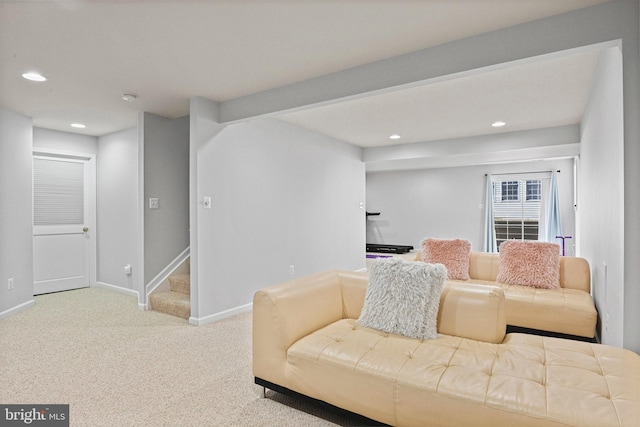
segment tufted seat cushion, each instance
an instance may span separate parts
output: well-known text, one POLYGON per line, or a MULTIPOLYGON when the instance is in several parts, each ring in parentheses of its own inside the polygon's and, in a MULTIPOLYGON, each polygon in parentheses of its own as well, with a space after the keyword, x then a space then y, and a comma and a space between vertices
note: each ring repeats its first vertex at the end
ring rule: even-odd
POLYGON ((393 425, 439 425, 446 426, 467 425, 473 419, 476 426, 517 425, 566 425, 588 427, 631 425, 640 420, 640 414, 637 402, 640 398, 640 367, 636 353, 607 346, 525 334, 509 334, 501 345, 440 334, 437 339, 423 341, 360 327, 355 319, 342 319, 299 339, 287 351, 287 382, 300 392, 331 403, 358 409, 372 417, 393 425))

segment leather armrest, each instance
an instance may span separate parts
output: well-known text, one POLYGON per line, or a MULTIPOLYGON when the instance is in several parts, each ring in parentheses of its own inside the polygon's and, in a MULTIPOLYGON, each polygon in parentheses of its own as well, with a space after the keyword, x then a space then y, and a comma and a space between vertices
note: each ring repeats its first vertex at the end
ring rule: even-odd
POLYGON ((285 386, 284 373, 287 349, 296 341, 314 331, 343 318, 342 296, 341 285, 336 271, 328 271, 276 285, 256 292, 253 301, 253 325, 252 338, 253 370, 254 376, 285 386))
POLYGON ((462 337, 492 343, 499 343, 504 340, 506 332, 505 297, 502 289, 494 286, 487 286, 461 282, 447 282, 442 291, 438 316, 438 333, 462 337))
POLYGON ((591 279, 589 262, 585 259, 580 257, 564 257, 560 257, 560 283, 563 288, 574 289, 580 290, 590 294, 591 291, 591 279))

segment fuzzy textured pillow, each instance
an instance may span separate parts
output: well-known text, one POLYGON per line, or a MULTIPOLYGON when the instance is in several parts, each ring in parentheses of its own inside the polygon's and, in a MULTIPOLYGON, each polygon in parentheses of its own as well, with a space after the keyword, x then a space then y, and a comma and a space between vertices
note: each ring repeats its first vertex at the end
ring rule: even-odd
POLYGON ((471 249, 471 243, 467 240, 456 239, 452 240, 446 240, 429 238, 422 241, 422 261, 429 263, 439 263, 444 264, 447 269, 449 279, 462 280, 470 280, 469 268, 471 249))
POLYGON ((521 285, 546 289, 560 289, 560 248, 559 244, 534 241, 524 241, 506 240, 499 247, 499 271, 497 277, 498 282, 514 285, 521 285))
POLYGON ((412 261, 405 261, 399 258, 390 258, 377 261, 371 268, 370 275, 363 308, 358 321, 361 326, 418 339, 432 339, 437 338, 437 318, 441 293, 447 276, 446 267, 441 264, 428 264, 412 261))

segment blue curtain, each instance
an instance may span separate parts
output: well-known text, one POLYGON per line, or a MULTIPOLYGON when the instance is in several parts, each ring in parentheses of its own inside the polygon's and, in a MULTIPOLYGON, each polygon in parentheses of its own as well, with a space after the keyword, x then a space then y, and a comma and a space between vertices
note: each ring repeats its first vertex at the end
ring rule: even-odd
POLYGON ((485 207, 485 218, 484 241, 484 252, 497 252, 497 246, 493 212, 493 189, 491 175, 486 175, 486 184, 485 207))
POLYGON ((546 232, 543 240, 547 242, 558 243, 556 236, 562 236, 562 229, 559 198, 557 183, 557 173, 553 170, 551 177, 547 209, 545 218, 546 232))

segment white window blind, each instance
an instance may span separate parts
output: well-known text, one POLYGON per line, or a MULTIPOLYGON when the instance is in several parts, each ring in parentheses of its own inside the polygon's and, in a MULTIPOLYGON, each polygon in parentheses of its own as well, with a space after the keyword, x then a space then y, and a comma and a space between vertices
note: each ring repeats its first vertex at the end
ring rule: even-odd
POLYGON ((34 158, 34 225, 38 226, 47 225, 68 225, 84 223, 84 163, 50 159, 34 158))

